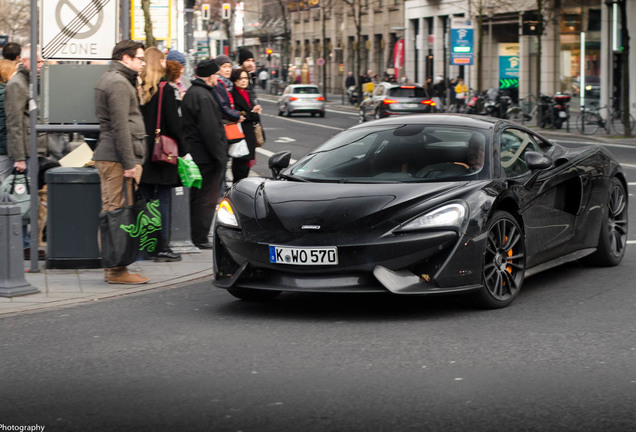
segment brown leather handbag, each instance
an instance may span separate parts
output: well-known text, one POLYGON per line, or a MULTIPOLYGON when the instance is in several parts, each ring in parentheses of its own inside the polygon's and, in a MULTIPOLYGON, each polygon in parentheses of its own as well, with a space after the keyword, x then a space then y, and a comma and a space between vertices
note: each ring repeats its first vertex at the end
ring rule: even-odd
POLYGON ((157 163, 177 165, 178 153, 178 143, 172 138, 161 134, 160 123, 162 107, 162 102, 163 90, 166 84, 165 80, 159 84, 159 97, 157 115, 157 123, 155 133, 155 139, 152 156, 152 161, 157 163))

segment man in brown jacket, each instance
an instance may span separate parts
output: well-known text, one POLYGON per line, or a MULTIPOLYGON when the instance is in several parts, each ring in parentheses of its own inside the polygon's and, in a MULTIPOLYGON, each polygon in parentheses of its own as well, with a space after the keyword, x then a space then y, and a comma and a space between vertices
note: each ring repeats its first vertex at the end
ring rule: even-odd
MULTIPOLYGON (((133 185, 132 178, 139 182, 143 163, 146 156, 145 127, 140 109, 137 88, 137 77, 145 65, 143 43, 123 39, 113 48, 112 62, 95 87, 95 109, 100 125, 100 136, 93 157, 100 179, 103 212, 124 207, 125 201, 122 191, 125 180, 129 202, 132 202, 133 185)), ((112 284, 140 284, 148 282, 148 278, 138 274, 129 273, 126 267, 105 268, 105 280, 112 284)))

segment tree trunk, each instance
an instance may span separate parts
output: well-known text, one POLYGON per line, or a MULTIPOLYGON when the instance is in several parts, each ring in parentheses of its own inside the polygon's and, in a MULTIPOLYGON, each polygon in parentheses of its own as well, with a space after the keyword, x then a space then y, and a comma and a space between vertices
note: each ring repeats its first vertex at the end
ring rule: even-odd
POLYGON ((621 109, 623 114, 624 135, 627 137, 632 137, 632 125, 630 119, 630 106, 629 93, 630 87, 629 82, 630 78, 629 73, 629 64, 630 38, 627 26, 627 18, 626 1, 622 0, 618 3, 620 11, 622 46, 622 87, 622 96, 621 94, 622 105, 621 109))
POLYGON ((146 38, 145 45, 146 43, 146 47, 157 46, 156 40, 153 34, 153 27, 150 12, 150 0, 141 0, 142 9, 144 14, 144 30, 146 38))
MULTIPOLYGON (((537 46, 536 69, 536 87, 537 103, 541 102, 540 101, 541 93, 541 67, 542 45, 542 37, 544 28, 543 9, 543 0, 537 0, 537 46)), ((540 123, 542 114, 539 109, 536 120, 538 126, 540 123)))

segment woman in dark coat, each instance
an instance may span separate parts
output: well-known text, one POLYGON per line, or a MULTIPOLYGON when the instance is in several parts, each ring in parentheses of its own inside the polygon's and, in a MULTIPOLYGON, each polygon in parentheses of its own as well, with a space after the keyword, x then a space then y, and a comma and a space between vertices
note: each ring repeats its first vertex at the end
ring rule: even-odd
POLYGON ((168 247, 170 222, 169 207, 171 188, 182 185, 178 175, 177 165, 158 163, 151 161, 153 151, 159 101, 159 90, 163 82, 161 121, 160 127, 162 135, 166 135, 176 140, 178 144, 179 156, 183 156, 187 153, 182 136, 182 127, 178 91, 163 78, 165 74, 165 63, 163 53, 156 48, 150 47, 144 53, 146 66, 142 74, 142 84, 143 90, 141 104, 141 111, 143 115, 146 130, 147 158, 143 165, 140 188, 144 197, 148 199, 158 199, 160 203, 160 211, 162 219, 162 243, 154 261, 164 262, 181 261, 181 256, 168 247))
POLYGON ((262 108, 255 103, 257 102, 251 99, 249 93, 249 74, 244 68, 234 69, 230 78, 234 85, 231 91, 235 108, 245 119, 241 124, 249 150, 249 154, 243 157, 232 159, 232 170, 233 184, 248 176, 251 164, 255 157, 256 139, 254 131, 254 125, 260 122, 260 113, 262 108))

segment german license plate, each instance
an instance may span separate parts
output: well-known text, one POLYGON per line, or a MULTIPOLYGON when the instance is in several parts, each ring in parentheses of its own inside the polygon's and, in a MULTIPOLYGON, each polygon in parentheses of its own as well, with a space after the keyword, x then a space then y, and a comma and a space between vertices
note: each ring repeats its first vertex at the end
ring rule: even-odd
POLYGON ((284 247, 269 245, 269 259, 271 263, 281 264, 304 265, 333 265, 338 264, 338 256, 336 247, 315 248, 316 247, 284 247))

